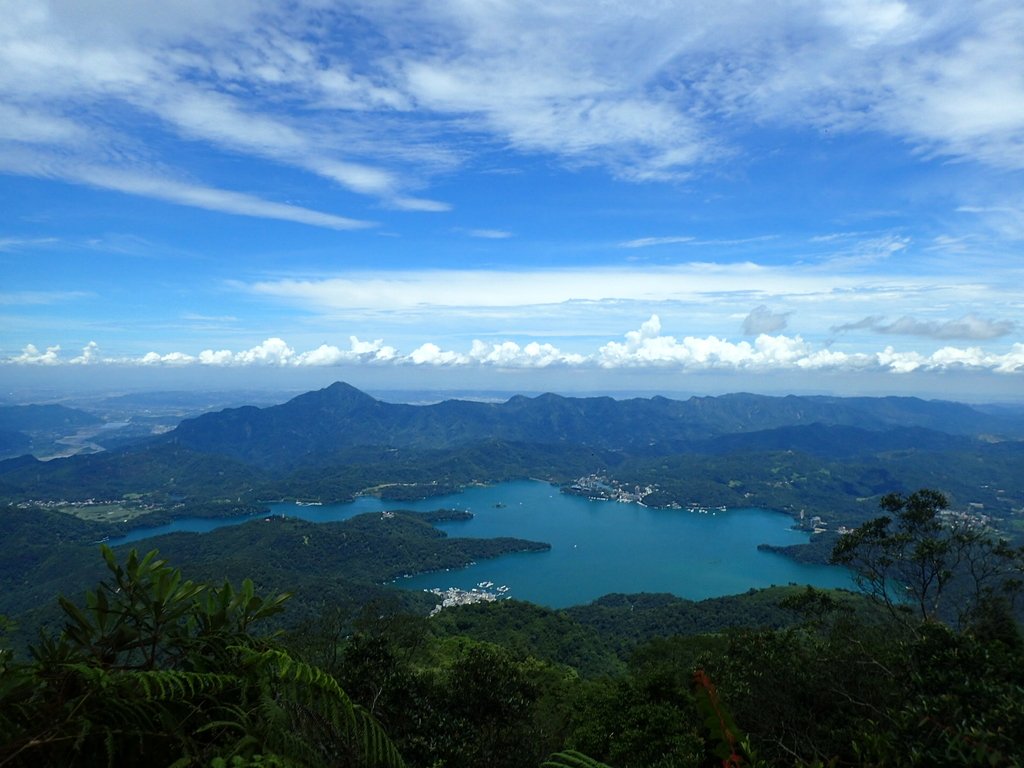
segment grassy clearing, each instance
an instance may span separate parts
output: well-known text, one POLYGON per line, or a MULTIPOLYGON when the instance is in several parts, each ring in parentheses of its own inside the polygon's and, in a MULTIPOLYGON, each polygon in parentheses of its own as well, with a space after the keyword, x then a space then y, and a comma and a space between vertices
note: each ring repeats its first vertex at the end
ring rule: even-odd
POLYGON ((77 504, 75 505, 65 505, 57 508, 61 513, 69 514, 86 521, 99 522, 109 522, 129 520, 136 518, 153 510, 125 506, 121 504, 77 504))

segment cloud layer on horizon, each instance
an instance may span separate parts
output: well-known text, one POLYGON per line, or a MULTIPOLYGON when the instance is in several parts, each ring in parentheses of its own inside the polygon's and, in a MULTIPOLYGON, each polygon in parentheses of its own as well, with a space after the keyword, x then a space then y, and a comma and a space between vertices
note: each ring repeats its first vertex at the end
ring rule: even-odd
POLYGON ((430 341, 405 354, 379 340, 365 341, 350 335, 348 349, 326 344, 300 353, 280 338, 270 337, 257 346, 240 351, 206 349, 196 354, 151 352, 138 357, 103 357, 96 342, 91 342, 75 357, 62 357, 60 346, 49 346, 43 351, 31 344, 0 364, 42 366, 76 365, 264 367, 324 367, 350 365, 477 367, 520 369, 559 367, 587 367, 596 369, 655 368, 688 371, 880 371, 900 374, 921 371, 972 370, 1024 375, 1024 343, 1013 343, 1006 352, 996 353, 975 348, 943 347, 929 354, 896 351, 891 345, 878 352, 844 352, 813 345, 798 336, 760 334, 753 342, 734 342, 714 336, 677 338, 663 333, 660 319, 654 314, 636 330, 627 332, 623 341, 608 341, 589 354, 564 352, 552 344, 533 342, 522 345, 513 341, 489 342, 474 340, 468 351, 445 350, 430 341))

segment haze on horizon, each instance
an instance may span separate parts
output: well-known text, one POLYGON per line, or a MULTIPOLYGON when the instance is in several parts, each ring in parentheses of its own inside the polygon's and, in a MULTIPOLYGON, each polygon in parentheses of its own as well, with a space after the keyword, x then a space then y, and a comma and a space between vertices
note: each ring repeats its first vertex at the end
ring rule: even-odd
POLYGON ((1009 0, 976 3, 851 0, 822 4, 587 2, 264 2, 0 0, 0 385, 0 390, 316 388, 341 379, 368 390, 437 389, 582 392, 914 394, 960 400, 1021 400, 1024 385, 1024 7, 1009 0))

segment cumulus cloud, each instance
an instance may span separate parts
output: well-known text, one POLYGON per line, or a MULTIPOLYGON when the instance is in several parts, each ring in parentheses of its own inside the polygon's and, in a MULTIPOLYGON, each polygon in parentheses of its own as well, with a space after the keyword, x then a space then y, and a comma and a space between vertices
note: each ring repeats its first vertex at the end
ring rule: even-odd
POLYGON ((580 365, 586 362, 586 356, 573 353, 564 353, 553 345, 546 343, 531 342, 523 346, 511 341, 488 343, 475 339, 468 355, 469 360, 482 364, 506 368, 543 368, 555 365, 580 365))
POLYGON ((26 365, 57 365, 61 363, 59 356, 61 347, 57 345, 47 347, 45 352, 41 352, 32 344, 28 344, 23 349, 21 353, 10 358, 8 362, 15 364, 26 365))
POLYGON ((809 354, 810 348, 800 337, 770 336, 762 333, 753 344, 746 342, 735 343, 713 336, 701 338, 689 336, 679 340, 672 336, 661 335, 661 322, 655 314, 636 331, 627 332, 625 343, 609 342, 599 349, 596 358, 598 364, 605 368, 659 366, 676 366, 688 369, 741 369, 767 367, 790 367, 809 354))
POLYGON ((1024 374, 1024 343, 1015 343, 1003 354, 976 347, 960 348, 947 345, 929 354, 914 350, 898 350, 889 345, 880 351, 843 351, 815 345, 799 336, 761 333, 752 341, 733 341, 713 335, 678 337, 663 333, 661 318, 653 314, 636 329, 625 333, 621 341, 609 340, 590 353, 565 351, 550 343, 473 340, 467 351, 445 349, 434 342, 424 342, 405 355, 379 338, 368 342, 351 335, 347 349, 325 343, 310 351, 298 352, 281 338, 273 337, 242 351, 204 349, 196 355, 180 352, 150 352, 140 357, 102 358, 97 344, 91 341, 76 358, 60 358, 60 346, 49 346, 44 353, 32 344, 1 362, 8 365, 96 365, 266 367, 289 367, 363 365, 462 367, 484 367, 504 369, 535 369, 557 367, 608 369, 673 369, 686 372, 707 371, 759 372, 778 371, 876 371, 903 374, 918 371, 978 370, 1006 374, 1024 374))
POLYGON ((80 355, 71 359, 69 362, 73 365, 93 365, 102 362, 100 355, 98 344, 94 341, 90 341, 82 350, 80 355))
POLYGON ((764 305, 760 305, 751 311, 743 321, 742 327, 744 335, 754 335, 775 333, 786 328, 788 323, 788 318, 791 312, 775 313, 764 305))
POLYGON ((972 340, 987 340, 1007 336, 1017 328, 1016 323, 1008 320, 990 320, 970 314, 955 320, 941 321, 925 321, 906 316, 889 323, 881 316, 869 316, 855 322, 833 326, 832 331, 838 333, 856 330, 869 330, 880 334, 919 336, 941 340, 961 339, 972 340))
POLYGON ((295 359, 295 364, 301 366, 329 366, 357 362, 387 362, 393 360, 397 357, 397 351, 394 347, 384 345, 382 338, 371 341, 361 341, 355 336, 351 336, 349 349, 343 350, 335 346, 324 344, 315 350, 297 355, 295 359))
POLYGON ((185 353, 175 352, 162 355, 155 352, 149 352, 138 360, 139 364, 147 366, 161 365, 176 366, 184 366, 194 364, 198 359, 185 353))
POLYGON ((431 342, 426 342, 408 355, 408 361, 418 365, 426 365, 444 366, 465 364, 469 358, 452 351, 444 351, 437 345, 431 342))

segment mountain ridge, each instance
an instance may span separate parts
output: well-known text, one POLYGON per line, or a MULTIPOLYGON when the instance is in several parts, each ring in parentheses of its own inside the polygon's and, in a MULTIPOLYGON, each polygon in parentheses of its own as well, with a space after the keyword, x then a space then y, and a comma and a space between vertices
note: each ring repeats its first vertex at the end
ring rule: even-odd
POLYGON ((1024 425, 983 413, 964 404, 904 397, 866 398, 840 398, 823 396, 796 396, 774 397, 744 393, 677 400, 666 398, 637 398, 619 401, 608 397, 573 398, 547 393, 533 398, 517 395, 502 403, 453 400, 427 405, 392 404, 375 398, 341 381, 326 388, 300 395, 282 404, 263 408, 248 406, 220 411, 185 420, 160 440, 205 453, 213 453, 265 468, 295 468, 343 449, 361 446, 444 448, 485 440, 546 444, 579 444, 607 450, 656 453, 680 451, 723 436, 816 425, 882 432, 892 428, 926 430, 922 434, 941 434, 976 438, 990 433, 1010 438, 1024 435, 1024 425))
POLYGON ((516 396, 502 402, 450 400, 424 405, 387 403, 341 382, 273 406, 230 408, 184 420, 169 433, 100 453, 41 462, 30 457, 0 462, 0 502, 63 504, 70 513, 82 512, 68 502, 102 507, 82 514, 102 514, 127 526, 142 525, 142 518, 246 514, 267 499, 344 501, 366 492, 399 501, 453 492, 470 484, 532 478, 567 486, 584 477, 597 484, 610 480, 631 491, 645 487, 644 504, 667 507, 695 503, 737 506, 754 505, 794 512, 804 508, 848 524, 876 509, 878 495, 934 486, 958 501, 997 516, 1012 516, 1023 503, 1018 482, 1024 462, 1024 425, 1006 414, 988 415, 963 404, 907 398, 770 397, 745 393, 677 400, 661 397, 615 400, 609 397, 516 396))

